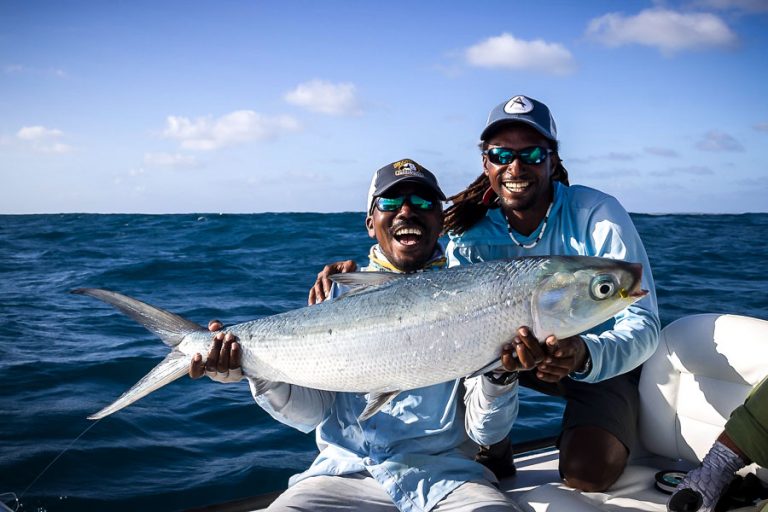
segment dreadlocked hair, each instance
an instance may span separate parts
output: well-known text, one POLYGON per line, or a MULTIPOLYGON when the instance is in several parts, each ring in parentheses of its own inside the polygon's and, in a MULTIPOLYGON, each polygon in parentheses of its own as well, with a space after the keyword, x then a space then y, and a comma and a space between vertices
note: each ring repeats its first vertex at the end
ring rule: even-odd
MULTIPOLYGON (((443 228, 443 233, 452 233, 458 235, 465 232, 486 216, 489 209, 499 208, 498 196, 492 194, 489 200, 484 201, 484 197, 490 188, 490 182, 486 174, 482 173, 464 190, 448 198, 452 205, 445 210, 443 228)), ((552 173, 551 180, 559 182, 569 187, 568 173, 559 158, 558 163, 552 173)), ((480 146, 482 150, 486 149, 487 143, 481 142, 480 146)), ((553 149, 557 153, 557 141, 553 141, 553 149)))
MULTIPOLYGON (((479 176, 464 190, 447 198, 452 204, 445 210, 444 214, 443 233, 453 232, 455 234, 461 234, 481 220, 492 206, 491 204, 483 204, 482 200, 485 193, 490 187, 490 181, 484 173, 479 176)), ((495 207, 499 207, 497 201, 494 201, 495 207)))

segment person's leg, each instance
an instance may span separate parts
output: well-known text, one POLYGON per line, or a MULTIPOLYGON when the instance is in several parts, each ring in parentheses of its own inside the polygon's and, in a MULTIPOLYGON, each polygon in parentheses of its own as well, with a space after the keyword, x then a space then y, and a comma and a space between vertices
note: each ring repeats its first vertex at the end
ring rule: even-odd
POLYGON ((599 427, 586 426, 572 427, 563 432, 560 441, 560 451, 559 470, 566 485, 582 491, 593 492, 603 491, 612 485, 622 473, 626 465, 629 451, 626 447, 615 435, 599 427))
POLYGON ((445 497, 433 508, 431 512, 520 512, 519 508, 498 489, 489 482, 484 480, 467 482, 461 485, 445 497))
POLYGON ((761 466, 768 467, 768 376, 758 383, 754 388, 743 404, 734 410, 725 426, 725 431, 733 442, 747 457, 761 466))
POLYGON ((736 408, 732 413, 722 432, 699 466, 688 473, 678 486, 667 504, 667 509, 672 512, 685 511, 712 512, 732 480, 736 471, 753 461, 764 467, 768 462, 768 377, 754 388, 743 404, 736 408))
POLYGON ((617 480, 625 468, 629 454, 629 448, 634 444, 637 434, 637 418, 639 407, 638 385, 640 372, 639 368, 631 372, 597 383, 590 384, 564 379, 560 384, 567 402, 563 420, 563 431, 559 440, 560 456, 559 470, 564 481, 568 486, 587 492, 596 492, 605 490, 617 480))
MULTIPOLYGON (((507 437, 495 444, 487 446, 480 446, 475 458, 475 460, 491 470, 498 479, 507 478, 516 475, 516 468, 514 464, 514 449, 509 437, 507 437)), ((560 386, 556 383, 543 382, 535 377, 535 371, 521 371, 519 374, 519 381, 520 385, 541 393, 553 396, 562 396, 562 391, 560 386)))
POLYGON ((339 511, 350 512, 398 512, 388 494, 382 488, 372 477, 360 474, 338 476, 319 476, 307 478, 290 487, 268 507, 267 512, 335 512, 339 511))
POLYGON ((502 479, 516 475, 516 468, 514 464, 514 453, 512 444, 510 439, 507 437, 498 443, 489 446, 481 445, 475 457, 475 461, 479 462, 492 471, 497 479, 502 479))
MULTIPOLYGON (((519 379, 521 385, 549 395, 566 397, 567 402, 562 424, 562 432, 558 442, 560 453, 560 473, 566 484, 579 490, 592 492, 605 490, 618 479, 626 465, 630 447, 634 444, 637 434, 637 418, 639 407, 639 397, 638 386, 641 367, 630 372, 598 383, 585 383, 566 378, 556 384, 543 382, 536 378, 534 372, 521 372, 519 379)), ((494 472, 498 478, 514 475, 513 450, 508 438, 490 447, 481 447, 476 459, 494 472)))

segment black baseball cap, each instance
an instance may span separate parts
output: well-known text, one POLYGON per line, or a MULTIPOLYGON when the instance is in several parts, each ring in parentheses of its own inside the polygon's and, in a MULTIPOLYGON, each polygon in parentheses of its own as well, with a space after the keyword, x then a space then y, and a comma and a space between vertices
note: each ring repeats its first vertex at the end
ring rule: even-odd
POLYGON ((490 113, 485 127, 479 139, 485 142, 493 132, 503 125, 518 122, 528 124, 550 140, 557 141, 557 131, 555 122, 548 107, 542 102, 523 95, 517 95, 498 105, 490 113))
POLYGON ((369 215, 372 210, 374 198, 382 196, 387 191, 398 184, 406 182, 422 185, 433 191, 441 201, 445 201, 446 197, 439 185, 435 176, 428 170, 413 160, 409 159, 402 159, 387 165, 374 172, 368 194, 367 209, 369 215))

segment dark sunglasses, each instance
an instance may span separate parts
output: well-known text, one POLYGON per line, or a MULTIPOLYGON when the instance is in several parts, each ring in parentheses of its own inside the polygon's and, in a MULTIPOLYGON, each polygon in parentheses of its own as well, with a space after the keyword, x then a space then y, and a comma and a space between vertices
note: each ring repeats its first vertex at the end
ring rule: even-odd
POLYGON ((418 210, 425 211, 432 211, 435 207, 435 201, 429 200, 415 194, 410 194, 393 197, 378 197, 375 202, 376 208, 383 212, 394 212, 401 208, 406 200, 410 206, 418 210))
POLYGON ((517 151, 502 147, 495 147, 482 151, 487 157, 490 162, 496 165, 510 165, 517 157, 522 164, 531 165, 538 165, 547 159, 548 155, 554 152, 550 149, 539 146, 532 146, 517 151))

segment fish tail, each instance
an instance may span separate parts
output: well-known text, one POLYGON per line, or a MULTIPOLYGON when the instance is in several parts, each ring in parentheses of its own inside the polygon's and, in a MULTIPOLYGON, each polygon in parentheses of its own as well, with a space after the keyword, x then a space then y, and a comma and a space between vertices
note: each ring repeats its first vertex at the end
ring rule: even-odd
POLYGON ((70 291, 70 293, 90 296, 101 300, 111 305, 143 326, 148 330, 158 336, 167 346, 176 347, 188 333, 207 330, 196 323, 172 313, 119 293, 107 290, 91 288, 81 288, 70 291))
POLYGON ((189 370, 190 358, 178 351, 174 350, 160 363, 148 373, 138 382, 116 400, 93 415, 87 417, 91 420, 97 420, 107 416, 129 405, 154 391, 187 374, 189 370))
POLYGON ((138 382, 114 402, 88 418, 94 420, 100 419, 115 412, 188 373, 191 358, 175 348, 189 334, 200 331, 207 331, 204 327, 169 312, 124 295, 107 290, 88 288, 82 288, 71 291, 75 294, 91 296, 106 302, 133 319, 158 336, 167 345, 174 348, 170 354, 138 382))

